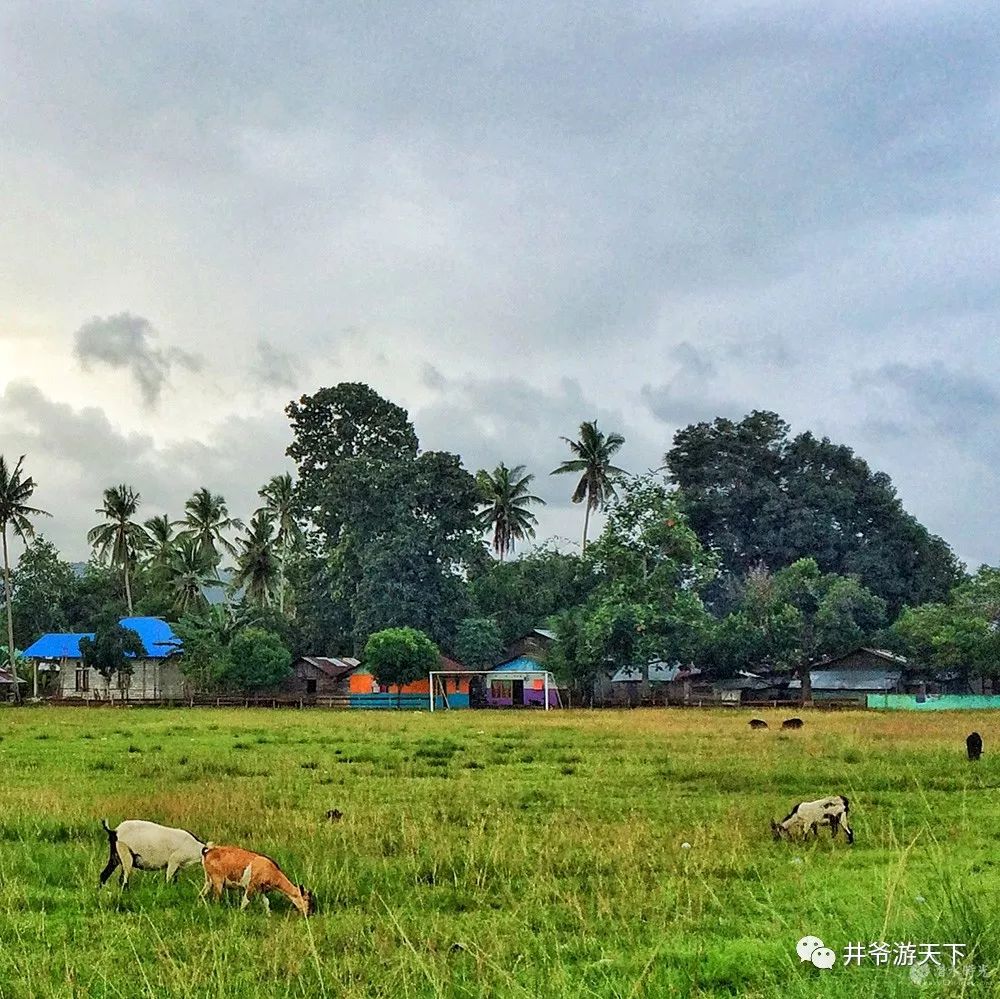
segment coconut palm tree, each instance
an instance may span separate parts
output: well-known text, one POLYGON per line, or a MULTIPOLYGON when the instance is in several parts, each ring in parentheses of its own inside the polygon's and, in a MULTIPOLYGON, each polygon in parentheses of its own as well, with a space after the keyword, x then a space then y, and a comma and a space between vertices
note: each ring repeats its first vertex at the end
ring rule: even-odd
POLYGON ((550 474, 583 473, 571 497, 574 504, 586 501, 582 548, 585 552, 591 511, 600 509, 615 496, 615 482, 627 473, 622 469, 611 464, 611 460, 625 442, 624 436, 617 433, 605 434, 598 429, 596 420, 582 422, 577 440, 561 437, 576 457, 563 463, 550 474))
POLYGON ((284 614, 288 563, 292 551, 300 547, 303 540, 302 530, 297 517, 298 506, 291 474, 285 474, 273 476, 258 494, 266 502, 261 509, 270 515, 276 527, 275 543, 279 558, 278 591, 278 610, 284 614))
MULTIPOLYGON (((36 516, 51 516, 48 512, 27 505, 37 485, 30 476, 25 476, 23 470, 24 455, 20 457, 12 470, 4 458, 0 454, 0 532, 2 536, 4 587, 7 631, 7 655, 12 676, 15 701, 21 700, 16 669, 16 657, 13 633, 12 600, 12 591, 8 547, 8 526, 23 543, 34 537, 34 529, 29 518, 36 516)), ((33 696, 37 697, 37 669, 33 681, 33 696)))
POLYGON ((104 489, 103 506, 95 511, 104 515, 108 522, 97 525, 88 532, 87 540, 95 548, 98 558, 120 568, 123 574, 126 603, 129 615, 133 614, 130 574, 138 560, 138 555, 146 547, 148 536, 141 525, 133 520, 141 501, 141 496, 126 484, 104 489))
POLYGON ((203 487, 195 492, 185 505, 185 516, 181 524, 183 528, 180 536, 197 541, 204 555, 213 557, 215 566, 221 561, 220 548, 232 556, 236 554, 235 546, 224 536, 227 530, 241 530, 244 526, 240 519, 230 518, 224 497, 213 493, 208 489, 203 487))
POLYGON ((166 569, 167 585, 172 597, 174 610, 180 615, 203 610, 209 605, 204 593, 205 588, 224 585, 216 573, 218 557, 214 552, 207 549, 194 537, 182 535, 179 539, 166 569))
POLYGON ((177 539, 175 532, 176 523, 170 520, 168 514, 161 514, 146 520, 144 526, 148 539, 145 549, 145 564, 148 568, 156 570, 168 564, 176 545, 177 539))
POLYGON ((535 475, 526 475, 524 464, 510 469, 502 462, 494 471, 480 470, 475 477, 482 495, 481 507, 477 516, 482 531, 493 531, 493 547, 501 561, 513 550, 515 542, 534 537, 537 518, 526 508, 533 504, 544 505, 544 500, 529 493, 529 487, 535 475))
POLYGON ((276 541, 274 533, 274 524, 266 510, 259 510, 253 516, 246 535, 237 540, 236 570, 230 584, 233 590, 244 589, 246 598, 252 604, 262 607, 270 607, 279 578, 279 559, 276 553, 276 541))

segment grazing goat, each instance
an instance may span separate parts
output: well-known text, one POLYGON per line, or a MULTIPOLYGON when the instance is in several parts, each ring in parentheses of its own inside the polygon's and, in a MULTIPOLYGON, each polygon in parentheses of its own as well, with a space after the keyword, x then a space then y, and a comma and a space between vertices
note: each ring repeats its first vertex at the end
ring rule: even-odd
POLYGON ((848 844, 853 843, 854 835, 848 823, 849 802, 846 797, 839 795, 796 804, 788 815, 781 822, 771 821, 772 832, 775 840, 780 840, 784 834, 791 840, 794 828, 800 829, 804 840, 811 831, 818 838, 818 826, 829 826, 831 830, 831 838, 835 838, 839 829, 843 828, 848 844))
POLYGON ((266 892, 278 891, 285 895, 304 917, 316 911, 312 892, 301 885, 296 886, 287 878, 274 861, 263 855, 232 846, 213 846, 203 848, 201 860, 205 874, 205 882, 199 897, 204 898, 211 889, 216 900, 220 899, 225 887, 240 887, 245 890, 240 909, 246 909, 255 893, 260 895, 264 908, 270 915, 270 906, 266 892))
POLYGON ((767 729, 768 726, 765 720, 759 719, 753 719, 749 721, 749 726, 753 729, 767 729))
POLYGON ((782 721, 781 729, 801 729, 804 724, 803 719, 796 717, 782 721))
POLYGON ((982 754, 983 746, 982 738, 978 732, 973 732, 967 737, 966 742, 968 759, 971 761, 979 760, 982 754))
POLYGON ((166 880, 171 881, 179 869, 199 863, 205 843, 186 830, 168 827, 144 820, 125 820, 114 829, 110 828, 106 820, 101 820, 109 842, 109 861, 100 876, 100 884, 104 885, 118 866, 122 866, 121 887, 126 888, 133 868, 141 870, 157 870, 166 868, 166 880))
POLYGON ((331 822, 337 822, 343 817, 343 813, 338 809, 331 809, 326 812, 326 819, 331 822))

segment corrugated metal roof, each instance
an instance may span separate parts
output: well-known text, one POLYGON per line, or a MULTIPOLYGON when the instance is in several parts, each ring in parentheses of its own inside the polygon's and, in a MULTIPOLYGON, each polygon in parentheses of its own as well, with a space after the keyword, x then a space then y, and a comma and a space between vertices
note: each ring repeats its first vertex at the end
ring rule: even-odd
POLYGON ((307 662, 332 679, 338 679, 352 672, 357 666, 357 660, 345 660, 334 657, 302 656, 298 662, 307 662))
MULTIPOLYGON (((819 691, 855 690, 887 691, 893 689, 899 682, 902 675, 902 670, 832 670, 810 671, 812 689, 819 691)), ((801 689, 801 680, 795 679, 788 684, 790 689, 801 689)))
MULTIPOLYGON (((120 620, 121 625, 136 632, 142 641, 148 658, 165 658, 181 650, 181 640, 172 630, 169 624, 159 618, 149 617, 127 617, 120 620)), ((42 636, 26 649, 23 654, 26 658, 45 659, 81 659, 80 640, 85 637, 93 638, 93 633, 51 633, 42 636)))
POLYGON ((840 655, 829 657, 814 664, 814 668, 819 668, 831 663, 835 663, 859 653, 866 653, 884 660, 887 664, 898 665, 905 665, 908 661, 903 657, 895 654, 887 650, 864 647, 858 647, 840 655))
POLYGON ((611 682, 641 682, 645 680, 652 682, 671 682, 675 680, 700 675, 702 671, 695 667, 678 664, 668 664, 662 661, 655 661, 650 663, 645 667, 637 666, 620 668, 613 676, 611 682))
POLYGON ((540 628, 535 628, 533 633, 547 639, 554 641, 557 639, 556 633, 552 630, 540 628))

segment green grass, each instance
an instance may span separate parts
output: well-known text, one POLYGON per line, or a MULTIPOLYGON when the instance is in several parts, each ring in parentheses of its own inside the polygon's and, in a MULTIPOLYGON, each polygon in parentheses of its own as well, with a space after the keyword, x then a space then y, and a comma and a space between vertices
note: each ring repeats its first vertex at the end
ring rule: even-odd
POLYGON ((807 714, 803 732, 749 731, 747 713, 695 711, 508 713, 390 713, 38 708, 0 711, 0 997, 274 996, 391 997, 927 996, 996 994, 1000 983, 997 902, 1000 885, 1000 756, 995 715, 807 714), (145 817, 267 853, 316 893, 320 912, 307 922, 276 896, 269 920, 258 905, 240 913, 237 892, 220 905, 198 902, 201 870, 189 869, 171 886, 160 873, 136 873, 128 893, 96 884, 108 850, 99 818, 145 817), (825 972, 797 962, 794 943, 808 932, 840 952, 848 941, 963 943, 972 950, 976 974, 933 976, 918 989, 905 968, 841 967, 825 972), (796 801, 831 792, 849 795, 857 843, 774 844, 768 826, 796 801), (964 737, 973 727, 984 734, 987 755, 975 766, 964 760, 964 737), (345 814, 336 825, 324 820, 331 807, 345 814))

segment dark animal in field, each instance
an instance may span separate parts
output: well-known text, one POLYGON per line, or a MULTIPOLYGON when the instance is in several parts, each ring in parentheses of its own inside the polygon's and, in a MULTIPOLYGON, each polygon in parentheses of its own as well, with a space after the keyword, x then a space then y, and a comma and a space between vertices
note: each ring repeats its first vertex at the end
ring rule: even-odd
POLYGON ((763 719, 750 719, 749 726, 753 729, 767 729, 768 727, 767 723, 763 719))
POLYGON ((804 724, 803 719, 795 717, 783 721, 781 728, 784 729, 801 729, 804 724))
POLYGON ((326 819, 331 822, 338 822, 343 816, 342 812, 338 809, 331 809, 326 812, 326 819))
POLYGON ((829 826, 831 830, 831 838, 836 838, 838 831, 843 828, 848 844, 854 843, 854 835, 848 823, 849 801, 845 796, 839 795, 796 804, 788 815, 780 823, 772 819, 771 826, 774 839, 779 841, 784 835, 791 839, 795 830, 801 831, 803 840, 807 838, 810 831, 817 838, 819 826, 829 826))
POLYGON ((979 760, 982 754, 983 746, 983 740, 978 732, 973 732, 967 737, 966 742, 968 759, 971 761, 979 760))

